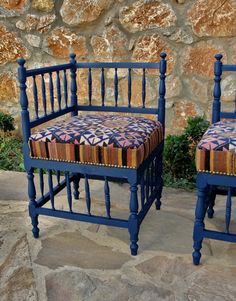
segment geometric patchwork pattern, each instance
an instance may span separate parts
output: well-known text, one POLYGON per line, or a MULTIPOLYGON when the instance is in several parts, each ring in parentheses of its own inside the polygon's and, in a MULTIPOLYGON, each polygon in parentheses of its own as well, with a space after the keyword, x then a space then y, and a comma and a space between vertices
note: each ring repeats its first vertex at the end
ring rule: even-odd
POLYGON ((236 124, 236 120, 223 120, 211 125, 207 130, 203 136, 197 147, 196 160, 197 170, 205 170, 213 172, 221 172, 229 174, 236 174, 236 124))
POLYGON ((211 150, 217 150, 222 151, 235 150, 236 148, 236 121, 232 120, 229 120, 225 121, 221 121, 214 124, 210 126, 203 136, 201 140, 198 145, 198 148, 202 149, 211 150))
POLYGON ((137 167, 163 139, 163 130, 160 122, 151 120, 143 117, 139 117, 116 115, 109 115, 105 116, 99 115, 92 115, 87 114, 73 117, 63 121, 58 122, 44 129, 39 130, 32 134, 30 138, 31 155, 34 157, 75 161, 80 162, 88 162, 108 164, 126 166, 137 167))

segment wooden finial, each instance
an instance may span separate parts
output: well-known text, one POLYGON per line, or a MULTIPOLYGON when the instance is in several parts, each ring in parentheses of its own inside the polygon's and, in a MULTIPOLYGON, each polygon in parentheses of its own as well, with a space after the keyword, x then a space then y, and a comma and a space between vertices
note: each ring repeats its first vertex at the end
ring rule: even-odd
POLYGON ((21 58, 17 60, 17 63, 22 67, 24 67, 24 65, 26 61, 24 58, 21 58))
POLYGON ((167 55, 165 52, 161 52, 163 53, 160 53, 160 57, 163 59, 165 59, 167 55))
POLYGON ((216 54, 215 57, 216 60, 220 61, 222 59, 223 55, 221 54, 216 54))
POLYGON ((70 55, 69 55, 71 59, 73 59, 74 60, 76 56, 76 54, 74 53, 70 53, 70 55))

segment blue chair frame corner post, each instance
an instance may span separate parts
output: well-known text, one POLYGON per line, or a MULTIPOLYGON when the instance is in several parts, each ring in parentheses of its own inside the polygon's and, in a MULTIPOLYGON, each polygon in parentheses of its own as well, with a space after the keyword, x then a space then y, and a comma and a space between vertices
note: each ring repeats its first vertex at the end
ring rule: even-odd
MULTIPOLYGON (((76 55, 75 53, 71 53, 70 56, 70 61, 71 67, 70 71, 71 83, 70 92, 71 90, 71 103, 74 108, 74 109, 71 113, 71 117, 78 116, 78 107, 77 86, 76 79, 77 75, 76 72, 77 68, 76 66, 77 64, 76 59, 76 55)), ((79 190, 80 174, 78 173, 74 173, 73 187, 74 191, 73 193, 75 200, 78 200, 79 198, 79 194, 80 194, 79 190)))
POLYGON ((208 205, 207 207, 207 183, 205 175, 201 173, 198 173, 197 178, 197 202, 195 212, 195 217, 194 230, 193 234, 194 246, 193 244, 194 251, 192 255, 194 264, 197 265, 199 264, 201 256, 201 252, 200 251, 202 247, 202 243, 204 236, 204 219, 208 205))
POLYGON ((34 182, 34 169, 27 164, 27 159, 29 156, 30 150, 28 145, 28 141, 30 136, 30 132, 29 121, 30 121, 28 107, 28 98, 26 92, 26 70, 25 65, 26 61, 22 57, 17 61, 19 65, 18 73, 20 92, 21 116, 22 124, 23 146, 23 151, 25 166, 27 174, 28 184, 29 208, 29 213, 31 221, 33 227, 32 232, 34 237, 37 238, 39 237, 38 218, 38 214, 35 214, 35 209, 37 205, 36 198, 36 192, 34 182))
MULTIPOLYGON (((163 186, 163 179, 162 175, 163 171, 163 160, 164 140, 160 147, 160 155, 156 159, 155 173, 156 185, 156 194, 154 198, 145 204, 149 206, 146 212, 144 208, 141 209, 140 213, 138 213, 138 194, 137 196, 138 188, 138 183, 137 178, 130 181, 130 214, 128 223, 128 227, 130 235, 130 240, 131 242, 130 247, 131 251, 131 255, 137 255, 138 245, 138 238, 140 226, 143 219, 151 205, 155 199, 156 210, 161 210, 161 201, 163 186), (139 217, 141 212, 141 219, 139 217), (143 217, 142 214, 143 213, 145 214, 143 217)), ((163 127, 163 136, 165 129, 165 98, 166 88, 165 84, 166 72, 166 53, 162 52, 159 57, 161 57, 159 70, 160 70, 159 96, 158 103, 158 119, 163 127)), ((142 185, 144 185, 144 178, 142 173, 141 176, 141 191, 142 189, 142 185)), ((146 177, 149 178, 149 175, 146 177)))
POLYGON ((151 206, 155 201, 156 209, 160 209, 163 184, 162 174, 163 168, 162 158, 164 143, 165 115, 165 93, 166 53, 160 53, 161 61, 156 63, 131 63, 127 62, 114 63, 92 63, 76 62, 76 54, 70 54, 70 62, 66 64, 26 70, 24 58, 18 60, 19 67, 18 72, 20 87, 20 96, 23 142, 23 152, 28 181, 29 213, 33 227, 32 232, 35 238, 39 238, 38 216, 42 215, 101 224, 118 227, 127 228, 130 234, 130 249, 132 255, 136 255, 138 248, 138 238, 140 226, 151 206), (130 113, 135 114, 139 113, 156 115, 163 128, 163 140, 137 168, 99 164, 88 164, 81 162, 69 161, 38 157, 34 157, 30 145, 31 129, 69 113, 74 118, 81 112, 101 112, 130 113), (130 189, 129 212, 128 220, 111 217, 111 204, 109 182, 118 181, 129 183, 130 189), (159 69, 160 73, 158 108, 147 108, 145 103, 146 91, 146 72, 148 68, 159 69), (89 179, 104 180, 104 194, 106 217, 92 214, 89 179), (142 81, 142 107, 134 107, 131 102, 132 90, 131 68, 138 68, 143 70, 142 81), (118 68, 128 69, 128 107, 118 106, 118 79, 117 72, 118 68), (88 69, 88 105, 79 104, 76 78, 78 69, 88 69), (105 79, 104 68, 114 69, 114 106, 106 106, 105 101, 105 79), (92 84, 93 78, 92 73, 93 69, 101 70, 101 106, 92 104, 92 84), (85 191, 85 203, 87 210, 87 214, 74 212, 72 198, 79 199, 79 185, 82 178, 84 179, 85 191), (56 208, 55 196, 65 188, 67 197, 68 210, 60 210, 56 208), (27 77, 32 80, 34 112, 34 119, 29 112, 27 89, 27 77), (41 90, 43 113, 39 112, 39 100, 37 78, 41 83, 41 90), (36 194, 34 179, 36 169, 39 180, 39 190, 36 194), (68 100, 68 71, 70 75, 70 104, 68 100), (48 191, 45 193, 45 176, 48 181, 48 191), (44 80, 46 75, 49 79, 48 90, 44 80), (47 202, 51 202, 51 208, 43 207, 47 202), (58 110, 54 109, 56 100, 58 104, 58 110), (63 97, 65 104, 63 108, 62 101, 63 97), (138 196, 138 187, 141 197, 138 196), (73 184, 73 194, 71 188, 73 184))
MULTIPOLYGON (((165 102, 166 87, 165 83, 166 73, 166 58, 167 54, 163 51, 160 55, 161 58, 160 63, 160 78, 159 93, 159 97, 158 106, 160 114, 159 115, 159 120, 163 126, 164 136, 165 137, 165 102)), ((158 181, 157 188, 158 186, 157 192, 157 196, 155 204, 157 210, 160 210, 161 206, 161 201, 163 186, 163 155, 162 155, 158 162, 157 167, 157 175, 161 175, 158 177, 158 181)), ((164 150, 164 143, 163 141, 162 150, 162 154, 164 150)))
MULTIPOLYGON (((236 234, 230 233, 229 228, 231 220, 231 198, 236 187, 236 175, 234 174, 212 170, 210 165, 209 170, 198 170, 197 175, 196 188, 197 186, 197 200, 195 212, 195 219, 193 233, 193 248, 194 250, 192 254, 193 262, 196 265, 200 265, 202 242, 204 238, 226 241, 231 242, 236 242, 236 234), (213 218, 215 201, 217 195, 227 195, 226 200, 225 227, 225 231, 215 231, 206 229, 204 220, 207 213, 208 218, 213 218)), ((224 123, 224 120, 231 119, 236 119, 236 107, 234 112, 225 112, 221 110, 221 76, 223 72, 232 72, 236 71, 236 65, 223 64, 221 60, 223 56, 220 54, 216 54, 215 57, 216 60, 214 64, 214 88, 213 93, 212 116, 212 125, 213 127, 220 122, 224 123)))

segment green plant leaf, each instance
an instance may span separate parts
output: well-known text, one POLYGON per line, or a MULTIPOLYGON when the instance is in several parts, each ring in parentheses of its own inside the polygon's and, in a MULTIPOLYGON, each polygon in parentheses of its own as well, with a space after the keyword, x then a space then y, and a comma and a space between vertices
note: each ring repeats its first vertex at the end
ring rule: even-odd
POLYGON ((196 147, 202 136, 208 127, 210 123, 202 117, 197 116, 188 118, 187 125, 183 132, 183 134, 179 135, 168 135, 165 140, 164 157, 164 181, 165 185, 177 188, 182 188, 193 189, 195 186, 196 175, 195 160, 195 151, 196 147))

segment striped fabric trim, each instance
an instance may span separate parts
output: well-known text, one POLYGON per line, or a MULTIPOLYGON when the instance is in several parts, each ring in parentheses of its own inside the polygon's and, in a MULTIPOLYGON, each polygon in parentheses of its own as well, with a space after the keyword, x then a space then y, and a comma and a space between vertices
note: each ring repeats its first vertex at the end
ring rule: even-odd
POLYGON ((202 170, 208 171, 214 173, 222 173, 232 175, 236 175, 236 153, 233 151, 222 151, 212 150, 198 149, 197 147, 196 156, 196 167, 197 171, 204 171, 202 170))
POLYGON ((97 166, 110 167, 126 169, 136 169, 135 167, 121 166, 109 164, 96 163, 90 162, 82 162, 74 161, 64 160, 60 160, 55 158, 47 159, 49 158, 35 157, 30 156, 31 159, 37 160, 54 161, 61 162, 72 163, 88 165, 93 165, 97 166))

